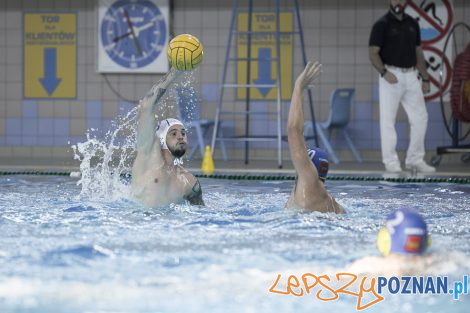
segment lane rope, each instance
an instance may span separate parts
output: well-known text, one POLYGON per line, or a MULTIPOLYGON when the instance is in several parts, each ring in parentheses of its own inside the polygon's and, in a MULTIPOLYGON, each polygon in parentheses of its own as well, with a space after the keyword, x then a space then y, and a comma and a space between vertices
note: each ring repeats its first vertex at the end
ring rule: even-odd
MULTIPOLYGON (((392 177, 370 176, 360 176, 338 175, 329 175, 326 181, 382 181, 400 183, 445 183, 470 184, 470 178, 460 177, 392 177)), ((209 175, 199 174, 195 174, 196 177, 201 178, 217 179, 236 180, 274 181, 295 180, 295 175, 257 175, 215 174, 209 175)), ((54 176, 71 176, 77 178, 79 177, 79 172, 61 171, 29 171, 0 171, 0 176, 19 175, 31 175, 54 176)), ((123 177, 130 178, 130 174, 124 174, 123 177)))

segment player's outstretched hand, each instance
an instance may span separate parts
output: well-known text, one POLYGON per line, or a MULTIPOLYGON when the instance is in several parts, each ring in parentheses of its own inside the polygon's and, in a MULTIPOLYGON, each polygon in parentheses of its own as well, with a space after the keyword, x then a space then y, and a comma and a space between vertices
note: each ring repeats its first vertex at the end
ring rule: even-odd
POLYGON ((308 85, 312 85, 314 81, 318 78, 321 73, 322 63, 321 65, 318 61, 316 62, 309 61, 306 66, 302 73, 299 75, 296 81, 296 87, 298 87, 302 89, 307 87, 308 85))

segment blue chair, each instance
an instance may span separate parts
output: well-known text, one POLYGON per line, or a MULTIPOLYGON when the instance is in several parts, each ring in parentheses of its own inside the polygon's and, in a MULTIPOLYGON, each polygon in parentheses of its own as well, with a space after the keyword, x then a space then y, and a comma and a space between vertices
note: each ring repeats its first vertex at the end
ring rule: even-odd
MULTIPOLYGON (((198 147, 202 158, 204 156, 205 148, 204 136, 205 136, 209 129, 213 127, 215 123, 214 120, 200 119, 200 105, 199 96, 192 86, 188 86, 184 87, 175 88, 175 94, 177 105, 179 118, 185 125, 186 129, 194 128, 196 132, 197 140, 196 144, 193 146, 188 159, 192 159, 198 147)), ((220 139, 221 145, 220 145, 224 161, 227 160, 227 155, 224 141, 220 139)), ((223 133, 219 122, 219 127, 218 132, 223 139, 223 133)))
MULTIPOLYGON (((340 88, 333 91, 330 97, 330 112, 328 118, 325 122, 316 123, 316 127, 317 133, 323 145, 329 154, 333 162, 337 164, 339 160, 334 152, 329 140, 334 129, 340 131, 354 156, 358 162, 362 162, 362 159, 352 141, 347 131, 347 127, 350 120, 350 113, 355 90, 351 88, 340 88), (328 130, 328 140, 327 138, 323 130, 328 130)), ((307 135, 309 131, 313 133, 311 121, 307 121, 304 125, 304 131, 307 135)))

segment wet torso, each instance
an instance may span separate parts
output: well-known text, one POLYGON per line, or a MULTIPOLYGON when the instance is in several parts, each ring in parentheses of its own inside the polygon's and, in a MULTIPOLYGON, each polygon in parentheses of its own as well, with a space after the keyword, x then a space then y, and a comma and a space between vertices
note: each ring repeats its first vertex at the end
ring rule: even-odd
POLYGON ((181 166, 168 165, 161 161, 158 164, 158 159, 153 154, 147 158, 137 155, 132 172, 132 180, 131 187, 133 196, 145 205, 149 207, 158 207, 165 206, 171 203, 181 203, 185 201, 185 197, 190 194, 193 187, 197 181, 193 175, 181 166))

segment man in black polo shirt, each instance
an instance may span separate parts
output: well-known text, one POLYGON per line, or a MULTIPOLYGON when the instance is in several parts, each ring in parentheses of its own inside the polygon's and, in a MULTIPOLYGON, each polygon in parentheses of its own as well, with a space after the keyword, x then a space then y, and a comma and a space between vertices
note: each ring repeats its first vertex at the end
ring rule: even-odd
POLYGON ((420 46, 421 42, 419 24, 411 17, 405 13, 406 0, 390 0, 390 11, 378 20, 373 26, 369 42, 369 57, 372 64, 380 73, 379 84, 380 118, 380 124, 382 160, 388 172, 402 172, 401 166, 396 150, 397 136, 395 128, 396 115, 401 102, 407 114, 410 125, 410 141, 406 156, 405 165, 407 169, 415 168, 420 172, 435 172, 435 168, 425 163, 424 158, 425 154, 424 141, 427 125, 428 117, 425 105, 423 93, 429 92, 430 87, 428 74, 426 68, 424 55, 420 46), (418 79, 418 71, 422 79, 418 79))

